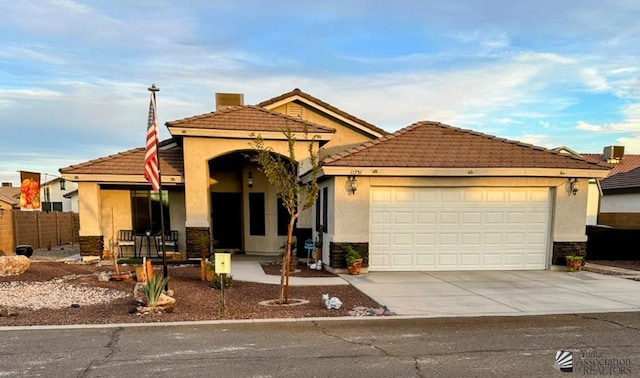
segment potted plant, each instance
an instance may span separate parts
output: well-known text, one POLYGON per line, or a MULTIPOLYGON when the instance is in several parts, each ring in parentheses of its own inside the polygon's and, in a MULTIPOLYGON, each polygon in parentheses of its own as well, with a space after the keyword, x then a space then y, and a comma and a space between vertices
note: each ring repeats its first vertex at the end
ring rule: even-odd
POLYGON ((360 273, 360 269, 362 265, 363 260, 359 252, 350 245, 347 245, 347 252, 345 256, 346 261, 349 274, 356 275, 360 273))
POLYGON ((580 272, 582 269, 583 264, 584 266, 584 258, 583 256, 575 255, 569 255, 564 258, 566 258, 567 270, 569 272, 580 272))

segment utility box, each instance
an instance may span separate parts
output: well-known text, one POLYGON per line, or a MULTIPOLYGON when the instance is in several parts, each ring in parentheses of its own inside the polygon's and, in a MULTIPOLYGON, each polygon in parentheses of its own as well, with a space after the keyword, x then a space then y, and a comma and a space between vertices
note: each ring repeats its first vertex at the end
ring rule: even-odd
POLYGON ((231 274, 231 254, 227 253, 215 253, 215 270, 216 274, 231 274))

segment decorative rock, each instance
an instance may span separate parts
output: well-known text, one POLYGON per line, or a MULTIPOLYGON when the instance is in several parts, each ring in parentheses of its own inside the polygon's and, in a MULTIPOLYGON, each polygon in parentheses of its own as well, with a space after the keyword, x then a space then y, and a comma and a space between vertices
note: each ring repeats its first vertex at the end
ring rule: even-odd
POLYGON ((156 306, 159 307, 171 307, 175 305, 176 299, 169 296, 163 293, 161 293, 157 301, 156 306))
POLYGON ((106 282, 110 281, 110 276, 108 272, 104 271, 103 271, 98 274, 98 281, 102 282, 106 282))
POLYGON ((145 284, 141 282, 137 282, 135 286, 133 292, 134 299, 137 303, 142 304, 146 304, 148 300, 145 291, 145 284))
POLYGON ((28 257, 21 255, 14 256, 0 256, 0 276, 14 275, 18 275, 22 274, 29 268, 31 263, 28 257))
POLYGON ((82 263, 86 264, 90 264, 99 263, 101 260, 100 256, 82 256, 82 263))
POLYGON ((353 310, 348 312, 349 316, 393 316, 398 314, 388 309, 387 306, 383 306, 380 308, 369 308, 358 306, 360 307, 354 307, 353 310))
POLYGON ((1 307, 0 308, 0 317, 5 317, 18 316, 18 311, 10 307, 3 306, 1 307))

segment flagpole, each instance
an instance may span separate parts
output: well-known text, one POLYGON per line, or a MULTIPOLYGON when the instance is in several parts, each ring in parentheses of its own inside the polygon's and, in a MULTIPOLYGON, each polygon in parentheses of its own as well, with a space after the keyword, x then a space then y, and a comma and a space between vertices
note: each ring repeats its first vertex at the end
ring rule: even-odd
MULTIPOLYGON (((168 271, 166 257, 165 235, 164 214, 164 206, 162 186, 161 172, 159 154, 159 150, 156 146, 156 153, 158 164, 158 182, 160 201, 161 238, 161 245, 163 268, 163 276, 167 278, 165 286, 165 291, 169 291, 168 280, 168 271)), ((148 89, 153 97, 153 102, 155 108, 156 106, 156 94, 160 89, 153 84, 148 89)), ((157 123, 157 109, 153 109, 154 113, 155 122, 157 123)))

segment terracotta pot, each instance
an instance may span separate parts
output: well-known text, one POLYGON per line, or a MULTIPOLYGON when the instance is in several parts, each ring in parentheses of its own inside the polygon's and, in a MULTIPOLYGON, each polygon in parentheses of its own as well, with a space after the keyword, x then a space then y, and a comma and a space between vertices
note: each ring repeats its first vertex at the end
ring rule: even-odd
POLYGON ((349 274, 353 275, 357 275, 361 272, 360 271, 362 265, 363 259, 357 259, 347 266, 349 274))
POLYGON ((566 256, 567 270, 569 272, 580 272, 584 263, 583 257, 579 256, 566 256))

